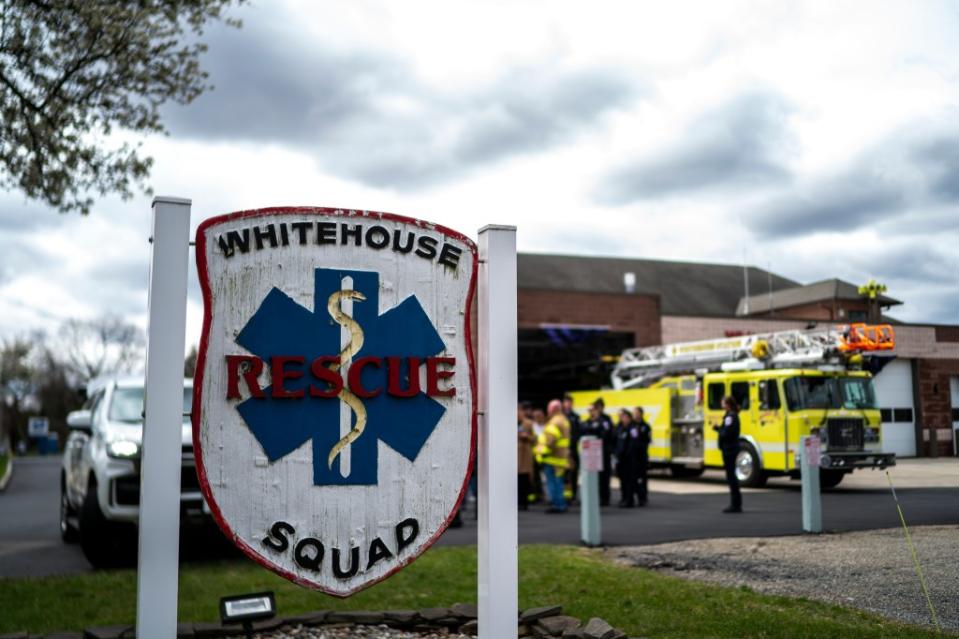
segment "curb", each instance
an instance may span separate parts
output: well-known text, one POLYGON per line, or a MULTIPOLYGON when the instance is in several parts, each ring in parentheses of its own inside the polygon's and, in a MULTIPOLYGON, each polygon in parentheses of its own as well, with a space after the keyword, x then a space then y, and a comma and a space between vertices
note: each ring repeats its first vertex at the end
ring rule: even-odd
MULTIPOLYGON (((251 630, 259 634, 269 633, 283 628, 326 626, 336 627, 351 626, 382 626, 418 632, 458 632, 471 636, 477 635, 477 608, 475 604, 457 604, 448 608, 428 608, 420 610, 368 611, 319 611, 252 623, 251 630)), ((517 634, 522 638, 559 639, 626 639, 626 635, 601 619, 592 617, 585 624, 578 619, 562 615, 562 606, 556 605, 528 609, 520 613, 517 634)), ((178 623, 176 639, 224 639, 230 637, 242 637, 245 633, 241 626, 224 626, 219 623, 178 623)), ((86 628, 83 632, 58 632, 47 634, 47 639, 133 639, 136 628, 126 625, 86 628)), ((11 634, 0 635, 0 639, 41 639, 40 635, 19 632, 11 634)))
POLYGON ((13 456, 11 455, 8 461, 6 471, 3 477, 0 477, 0 492, 4 491, 9 483, 12 477, 13 463, 13 456))

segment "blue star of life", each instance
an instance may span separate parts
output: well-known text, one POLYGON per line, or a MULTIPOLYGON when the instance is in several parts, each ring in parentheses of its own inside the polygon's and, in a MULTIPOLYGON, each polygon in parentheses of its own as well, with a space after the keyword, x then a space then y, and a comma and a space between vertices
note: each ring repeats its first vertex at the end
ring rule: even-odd
MULTIPOLYGON (((423 392, 409 398, 399 398, 383 393, 362 400, 368 413, 364 433, 351 444, 350 474, 344 478, 341 472, 341 455, 328 465, 327 456, 340 438, 340 399, 311 397, 309 393, 297 400, 274 398, 266 388, 264 398, 249 398, 237 405, 237 410, 271 462, 281 459, 308 441, 312 443, 313 485, 376 485, 378 481, 378 441, 383 442, 411 462, 415 460, 447 409, 423 392)), ((340 353, 341 327, 327 312, 326 302, 330 295, 341 290, 343 278, 352 277, 352 288, 365 296, 365 301, 354 303, 352 317, 363 329, 364 343, 354 357, 416 357, 423 361, 444 351, 445 345, 414 294, 396 306, 379 315, 379 274, 374 272, 352 270, 317 268, 314 275, 314 310, 309 310, 274 286, 234 340, 262 360, 291 353, 303 354, 308 362, 319 356, 340 353)), ((384 387, 386 369, 367 366, 359 379, 365 388, 384 387)), ((287 381, 285 388, 291 391, 305 389, 311 381, 305 376, 287 381)), ((351 427, 355 425, 356 415, 351 414, 351 427)), ((410 370, 404 370, 404 378, 408 380, 410 370)))

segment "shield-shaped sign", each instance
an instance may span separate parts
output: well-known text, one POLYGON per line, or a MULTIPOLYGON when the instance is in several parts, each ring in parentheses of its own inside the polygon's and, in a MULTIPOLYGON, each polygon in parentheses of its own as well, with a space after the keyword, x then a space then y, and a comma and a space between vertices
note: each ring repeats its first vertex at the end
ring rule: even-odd
POLYGON ((206 220, 197 230, 196 251, 205 309, 193 404, 194 451, 202 490, 219 527, 252 559, 296 583, 344 597, 393 574, 428 548, 448 526, 464 495, 472 464, 476 414, 474 365, 470 333, 470 314, 477 264, 476 246, 465 236, 437 225, 389 214, 314 208, 274 208, 239 212, 206 220))

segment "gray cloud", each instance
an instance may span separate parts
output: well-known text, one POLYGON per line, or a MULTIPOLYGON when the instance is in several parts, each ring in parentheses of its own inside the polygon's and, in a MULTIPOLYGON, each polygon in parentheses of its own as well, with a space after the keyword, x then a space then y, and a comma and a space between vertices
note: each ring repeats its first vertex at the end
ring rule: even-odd
POLYGON ((756 186, 781 183, 789 178, 790 173, 784 161, 791 141, 787 120, 790 109, 781 97, 773 93, 754 92, 742 95, 718 108, 700 116, 682 132, 682 141, 659 155, 643 158, 613 171, 603 180, 596 192, 596 199, 606 204, 624 204, 638 200, 678 194, 688 195, 707 189, 756 186))
POLYGON ((551 148, 592 125, 606 111, 624 104, 637 94, 636 87, 619 72, 603 68, 564 73, 544 67, 510 69, 490 84, 452 92, 424 84, 400 61, 372 51, 346 53, 325 49, 320 44, 290 41, 285 30, 271 28, 267 23, 249 21, 245 29, 211 31, 210 50, 204 62, 216 87, 187 107, 170 107, 164 114, 172 135, 197 138, 275 142, 307 150, 331 173, 378 187, 412 188, 434 184, 482 165, 515 155, 551 148))
POLYGON ((745 218, 750 229, 760 237, 783 236, 796 236, 819 232, 854 230, 868 222, 874 222, 891 216, 902 210, 906 202, 905 194, 901 185, 883 176, 860 169, 841 176, 796 189, 790 193, 773 199, 746 214, 745 218))
POLYGON ((954 203, 959 202, 959 134, 951 134, 920 145, 913 155, 917 162, 927 174, 929 194, 939 201, 954 203))

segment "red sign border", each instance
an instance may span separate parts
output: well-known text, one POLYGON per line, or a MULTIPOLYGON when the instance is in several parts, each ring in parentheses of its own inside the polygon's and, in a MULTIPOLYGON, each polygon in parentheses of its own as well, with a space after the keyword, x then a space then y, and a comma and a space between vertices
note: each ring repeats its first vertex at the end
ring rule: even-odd
POLYGON ((396 214, 371 211, 321 207, 268 207, 234 212, 208 218, 198 226, 195 239, 195 249, 198 273, 204 304, 204 316, 195 373, 193 400, 191 414, 194 454, 200 487, 215 520, 222 531, 241 551, 258 564, 301 586, 341 598, 345 598, 388 578, 418 558, 438 540, 454 518, 465 496, 475 463, 477 428, 477 393, 475 363, 472 340, 471 320, 478 266, 478 251, 474 242, 467 236, 444 226, 396 214), (290 214, 331 216, 351 219, 384 220, 402 223, 433 231, 464 243, 470 250, 472 257, 472 270, 466 302, 464 321, 464 331, 472 397, 470 450, 466 474, 454 507, 434 535, 413 554, 399 561, 393 569, 376 579, 345 592, 336 592, 301 578, 286 569, 271 562, 237 535, 231 528, 214 500, 204 464, 200 436, 200 410, 211 317, 211 296, 206 255, 206 229, 225 222, 248 218, 284 215, 290 214))

